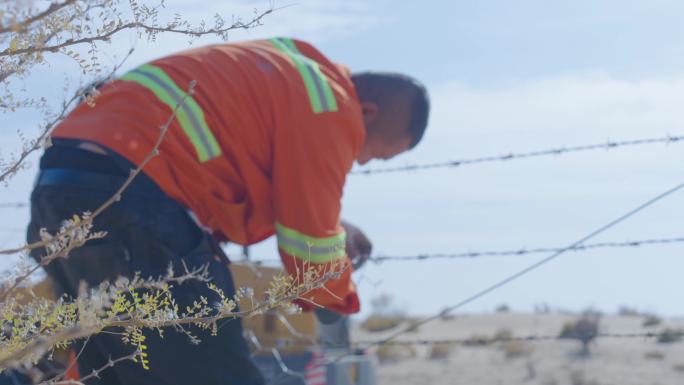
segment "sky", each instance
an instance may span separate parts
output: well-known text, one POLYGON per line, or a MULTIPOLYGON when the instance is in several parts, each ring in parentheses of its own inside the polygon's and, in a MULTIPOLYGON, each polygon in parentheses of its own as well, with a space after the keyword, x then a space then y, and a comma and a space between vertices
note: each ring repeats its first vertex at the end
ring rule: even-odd
MULTIPOLYGON (((427 85, 433 105, 425 138, 415 150, 387 162, 371 163, 370 167, 397 166, 620 140, 684 134, 684 26, 681 22, 684 4, 677 0, 630 1, 622 0, 580 0, 569 2, 535 0, 419 1, 299 0, 295 2, 274 1, 276 11, 264 19, 264 26, 231 34, 230 41, 285 35, 310 41, 333 60, 357 70, 400 71, 416 77, 427 85)), ((377 255, 402 255, 565 246, 665 190, 684 181, 684 144, 656 145, 394 174, 348 177, 343 200, 343 217, 360 226, 371 237, 377 255)), ((580 310, 590 307, 613 313, 622 305, 670 316, 684 315, 680 294, 684 289, 682 246, 675 244, 627 249, 605 249, 566 255, 458 311, 485 313, 504 303, 515 310, 528 311, 543 303, 559 309, 580 310)), ((371 299, 386 293, 394 297, 394 307, 409 314, 430 315, 465 298, 546 256, 492 257, 463 260, 369 263, 355 274, 365 316, 372 310, 371 299)), ((672 196, 596 238, 595 242, 682 237, 684 192, 672 196)), ((123 70, 186 47, 188 39, 164 35, 154 44, 146 43, 129 34, 118 37, 105 51, 113 64, 131 45, 137 48, 123 70)), ((182 14, 193 21, 216 14, 250 17, 254 9, 265 9, 270 1, 200 2, 191 0, 168 0, 166 12, 182 14)), ((59 101, 64 80, 79 77, 72 65, 56 59, 50 68, 41 68, 26 86, 59 101)), ((28 136, 35 131, 30 113, 0 116, 3 155, 17 147, 17 129, 28 136)), ((0 247, 20 244, 28 215, 27 209, 1 209, 8 220, 0 229, 0 247)), ((32 164, 0 191, 0 202, 27 201, 35 173, 35 156, 32 164)), ((253 258, 269 260, 277 257, 274 240, 252 247, 253 258)), ((239 254, 237 247, 228 247, 229 254, 239 254)), ((204 38, 194 45, 216 42, 204 38)))

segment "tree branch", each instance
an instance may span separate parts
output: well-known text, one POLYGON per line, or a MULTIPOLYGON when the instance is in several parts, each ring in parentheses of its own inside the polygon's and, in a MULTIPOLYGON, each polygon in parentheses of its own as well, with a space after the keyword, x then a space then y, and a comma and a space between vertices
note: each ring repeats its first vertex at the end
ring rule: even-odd
POLYGON ((0 57, 6 57, 27 54, 33 54, 41 52, 55 52, 70 46, 101 41, 109 41, 113 35, 124 30, 131 29, 142 29, 150 33, 155 32, 164 32, 188 35, 196 37, 200 37, 206 35, 218 35, 223 34, 232 30, 243 29, 248 29, 259 25, 262 19, 273 11, 271 8, 255 16, 253 19, 246 23, 240 22, 239 21, 225 28, 213 28, 205 30, 195 30, 179 29, 172 27, 164 27, 149 25, 139 22, 131 22, 120 25, 104 33, 95 36, 85 37, 77 39, 68 39, 62 43, 49 46, 13 49, 10 47, 0 52, 0 57))
POLYGON ((10 368, 19 366, 32 354, 44 352, 55 346, 97 334, 108 328, 136 328, 157 329, 187 325, 213 325, 218 321, 224 319, 246 318, 281 306, 285 303, 290 303, 309 291, 323 287, 328 280, 338 278, 344 269, 349 267, 343 264, 342 270, 329 271, 319 275, 313 281, 294 284, 286 289, 281 291, 277 297, 264 300, 249 310, 234 312, 230 309, 217 308, 217 314, 208 316, 204 315, 179 318, 172 317, 165 319, 128 318, 119 316, 91 325, 75 325, 52 335, 39 335, 33 339, 22 348, 17 351, 9 353, 0 358, 0 368, 10 368))
MULTIPOLYGON (((82 98, 89 90, 81 88, 69 99, 63 103, 62 108, 57 116, 47 123, 46 123, 38 137, 33 140, 28 148, 24 149, 17 160, 14 161, 0 172, 0 183, 4 182, 8 177, 14 174, 20 169, 23 162, 35 151, 41 148, 51 133, 54 127, 62 121, 66 116, 74 103, 82 98)), ((125 57, 114 67, 105 79, 113 77, 115 73, 125 63, 134 50, 129 50, 125 57)), ((11 254, 24 250, 23 248, 10 253, 11 254)), ((9 254, 1 250, 0 254, 9 254)))
POLYGON ((40 20, 56 12, 63 8, 72 4, 76 2, 76 0, 67 0, 61 3, 52 3, 47 9, 42 12, 23 21, 18 23, 14 23, 6 27, 0 27, 0 33, 13 32, 22 32, 26 30, 29 26, 35 22, 40 20))

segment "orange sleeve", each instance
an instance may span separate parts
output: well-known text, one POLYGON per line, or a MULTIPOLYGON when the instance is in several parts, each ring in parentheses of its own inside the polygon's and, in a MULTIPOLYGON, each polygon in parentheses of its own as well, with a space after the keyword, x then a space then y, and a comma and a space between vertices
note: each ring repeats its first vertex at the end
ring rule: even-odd
POLYGON ((344 110, 335 112, 309 113, 289 129, 279 131, 274 144, 273 197, 276 222, 276 232, 279 251, 286 270, 301 283, 305 272, 336 272, 336 278, 327 281, 324 288, 315 289, 303 295, 299 303, 306 310, 319 306, 341 313, 354 313, 359 311, 359 302, 351 276, 352 268, 345 252, 345 233, 340 224, 341 197, 346 176, 355 158, 359 138, 355 133, 359 123, 354 113, 344 110))

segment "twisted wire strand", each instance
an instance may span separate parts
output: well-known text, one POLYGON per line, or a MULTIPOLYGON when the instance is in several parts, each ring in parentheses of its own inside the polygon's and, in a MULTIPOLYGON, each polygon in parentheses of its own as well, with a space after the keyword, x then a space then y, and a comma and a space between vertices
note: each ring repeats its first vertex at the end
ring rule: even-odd
POLYGON ((669 135, 664 137, 646 138, 633 140, 613 141, 609 141, 601 143, 563 147, 539 150, 517 153, 510 153, 504 154, 438 162, 421 164, 412 164, 401 166, 381 168, 368 168, 351 171, 350 175, 364 175, 381 174, 425 170, 430 169, 456 167, 484 163, 501 162, 519 159, 524 159, 537 157, 561 155, 569 153, 593 151, 596 150, 608 150, 623 147, 629 147, 654 144, 667 144, 678 143, 684 140, 684 135, 676 136, 669 135))
MULTIPOLYGON (((456 253, 449 253, 423 254, 403 256, 380 255, 369 258, 369 260, 378 263, 389 261, 419 261, 437 259, 464 259, 484 257, 515 256, 543 253, 557 252, 565 249, 561 247, 538 247, 536 248, 525 248, 509 250, 491 251, 472 251, 456 253)), ((635 248, 643 246, 666 244, 684 243, 684 237, 677 237, 673 238, 668 238, 646 239, 630 241, 616 242, 604 242, 581 245, 565 250, 575 252, 586 251, 595 249, 618 248, 635 248)))
MULTIPOLYGON (((424 339, 396 340, 388 341, 381 344, 384 345, 423 345, 446 344, 470 344, 479 343, 484 344, 488 343, 514 341, 528 341, 532 342, 555 341, 573 339, 569 337, 562 337, 558 335, 526 335, 524 336, 519 336, 505 337, 480 341, 476 338, 435 339, 424 339)), ((590 337, 597 339, 651 339, 660 337, 663 333, 651 332, 631 332, 627 333, 599 333, 590 337)), ((383 340, 358 340, 353 343, 361 346, 378 345, 383 340)))

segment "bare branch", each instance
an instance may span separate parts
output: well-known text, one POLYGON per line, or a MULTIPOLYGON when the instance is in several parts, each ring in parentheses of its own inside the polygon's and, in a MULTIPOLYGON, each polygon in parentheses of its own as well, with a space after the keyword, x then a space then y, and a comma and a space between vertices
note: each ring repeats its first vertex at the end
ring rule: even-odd
POLYGON ((122 31, 130 29, 141 29, 148 33, 153 33, 164 32, 188 35, 194 37, 199 37, 207 35, 221 35, 233 30, 242 29, 248 29, 260 25, 262 19, 273 11, 272 9, 267 9, 256 16, 247 23, 238 21, 224 28, 214 28, 203 30, 180 29, 169 26, 164 27, 160 26, 148 25, 137 21, 118 25, 112 29, 106 32, 92 36, 75 39, 68 39, 62 43, 49 46, 34 46, 25 48, 13 49, 10 47, 0 52, 0 57, 5 57, 44 52, 57 52, 62 49, 72 46, 87 43, 102 41, 106 42, 110 41, 112 36, 122 31))
MULTIPOLYGON (((23 163, 31 154, 37 150, 45 147, 45 144, 54 128, 63 120, 71 109, 73 104, 81 100, 90 90, 86 88, 81 88, 76 91, 72 97, 63 103, 59 114, 43 126, 40 135, 31 141, 29 146, 22 151, 18 158, 0 172, 0 183, 5 182, 7 178, 15 174, 19 171, 23 163)), ((117 64, 105 78, 106 79, 112 78, 114 75, 128 59, 134 50, 129 50, 125 57, 117 64)), ((21 251, 21 249, 10 253, 11 254, 21 251)), ((0 254, 9 254, 2 251, 0 251, 0 254)))
POLYGON ((37 21, 41 20, 65 7, 66 7, 76 2, 76 0, 67 0, 61 3, 53 3, 45 10, 34 16, 30 17, 23 21, 16 23, 14 23, 6 27, 0 27, 0 33, 13 32, 22 32, 26 30, 29 26, 37 21))

